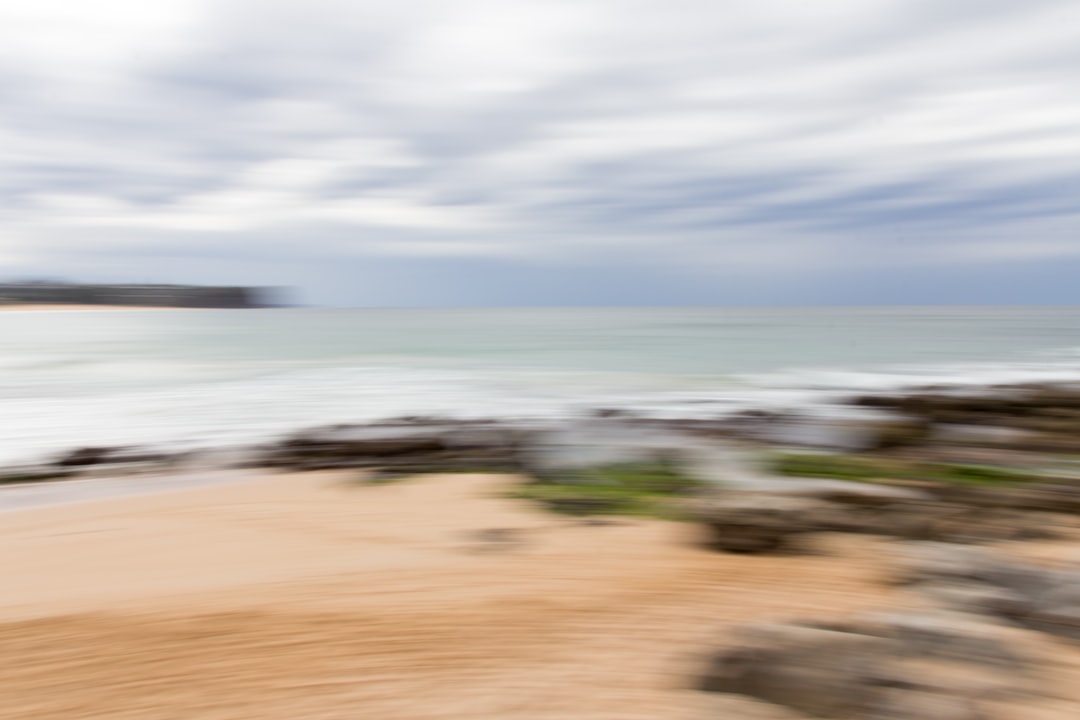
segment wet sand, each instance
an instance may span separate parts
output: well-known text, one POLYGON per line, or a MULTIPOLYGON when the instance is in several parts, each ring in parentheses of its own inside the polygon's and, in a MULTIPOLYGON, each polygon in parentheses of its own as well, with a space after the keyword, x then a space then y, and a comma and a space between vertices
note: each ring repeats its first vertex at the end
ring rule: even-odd
POLYGON ((253 481, 4 514, 0 535, 0 641, 3 717, 12 720, 202 720, 443 719, 617 720, 700 717, 705 697, 687 687, 703 653, 716 646, 731 623, 768 618, 838 616, 891 603, 890 590, 881 583, 877 541, 863 537, 830 538, 831 554, 805 557, 746 557, 707 553, 686 543, 689 526, 652 520, 592 526, 538 512, 528 504, 500 497, 509 477, 444 475, 375 486, 350 485, 345 474, 274 475, 253 481), (500 546, 481 541, 478 530, 517 528, 524 544, 500 546))

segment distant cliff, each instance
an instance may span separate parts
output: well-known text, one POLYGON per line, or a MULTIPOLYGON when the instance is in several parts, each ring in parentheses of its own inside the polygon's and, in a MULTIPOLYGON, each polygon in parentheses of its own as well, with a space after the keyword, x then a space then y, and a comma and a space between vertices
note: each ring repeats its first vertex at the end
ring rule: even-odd
POLYGON ((250 308, 269 307, 272 291, 265 288, 197 286, 154 284, 120 285, 84 284, 49 282, 27 282, 23 283, 0 283, 0 303, 85 304, 206 308, 250 308))

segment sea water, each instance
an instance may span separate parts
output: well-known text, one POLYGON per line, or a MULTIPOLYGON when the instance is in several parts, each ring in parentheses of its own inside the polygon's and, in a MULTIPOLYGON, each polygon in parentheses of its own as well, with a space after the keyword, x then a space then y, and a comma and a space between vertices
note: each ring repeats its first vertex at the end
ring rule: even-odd
POLYGON ((531 418, 583 414, 597 408, 621 408, 658 417, 714 417, 749 407, 793 407, 832 401, 855 393, 931 384, 981 384, 1043 380, 1080 380, 1080 307, 878 308, 629 308, 353 309, 6 311, 0 313, 0 462, 34 460, 77 445, 170 443, 198 447, 251 442, 311 425, 374 420, 404 415, 531 418))

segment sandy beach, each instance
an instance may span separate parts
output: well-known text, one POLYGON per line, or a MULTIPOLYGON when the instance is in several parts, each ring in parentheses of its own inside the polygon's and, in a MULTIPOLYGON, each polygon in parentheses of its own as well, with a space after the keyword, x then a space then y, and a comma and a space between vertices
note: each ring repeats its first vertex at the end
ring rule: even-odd
POLYGON ((881 581, 878 542, 866 537, 831 537, 829 554, 805 557, 736 556, 703 552, 686 542, 690 525, 635 519, 593 526, 536 511, 531 505, 501 497, 507 477, 474 475, 433 476, 383 485, 352 485, 346 473, 281 474, 232 484, 7 513, 0 534, 0 651, 7 660, 0 672, 5 694, 3 717, 13 720, 250 720, 504 718, 595 720, 701 717, 703 694, 686 688, 704 653, 716 646, 731 623, 768 618, 841 616, 895 600, 881 581), (524 543, 501 551, 488 547, 475 533, 492 528, 519 528, 524 543))

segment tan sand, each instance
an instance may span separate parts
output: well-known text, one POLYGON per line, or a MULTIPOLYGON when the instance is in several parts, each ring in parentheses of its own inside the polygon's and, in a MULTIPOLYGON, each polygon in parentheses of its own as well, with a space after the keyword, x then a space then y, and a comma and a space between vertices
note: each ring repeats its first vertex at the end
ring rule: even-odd
POLYGON ((6 514, 0 524, 0 685, 4 720, 433 720, 647 720, 701 717, 708 698, 687 686, 704 653, 718 644, 729 624, 753 619, 838 616, 897 602, 881 579, 880 542, 864 537, 833 537, 827 555, 796 557, 733 556, 696 550, 686 541, 690 526, 656 521, 590 526, 537 512, 526 503, 499 497, 509 479, 490 476, 436 476, 377 486, 346 485, 341 474, 279 475, 252 482, 6 514), (521 549, 489 550, 473 534, 489 528, 522 528, 529 540, 521 549))

